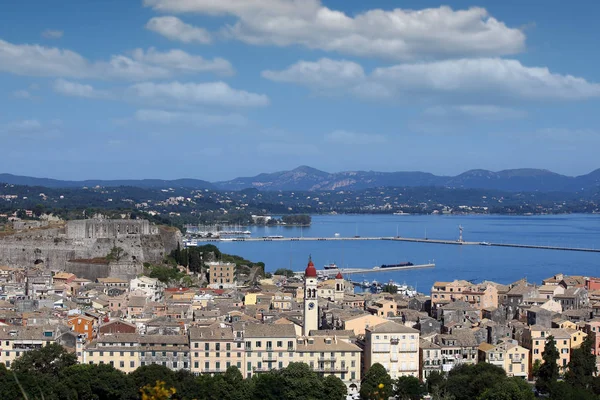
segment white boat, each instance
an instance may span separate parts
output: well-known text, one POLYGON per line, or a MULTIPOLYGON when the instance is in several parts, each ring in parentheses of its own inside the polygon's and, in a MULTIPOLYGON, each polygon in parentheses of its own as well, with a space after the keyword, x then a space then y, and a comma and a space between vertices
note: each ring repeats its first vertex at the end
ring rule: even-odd
POLYGON ((338 269, 338 266, 334 263, 329 263, 331 264, 326 264, 324 267, 325 271, 326 270, 338 269))

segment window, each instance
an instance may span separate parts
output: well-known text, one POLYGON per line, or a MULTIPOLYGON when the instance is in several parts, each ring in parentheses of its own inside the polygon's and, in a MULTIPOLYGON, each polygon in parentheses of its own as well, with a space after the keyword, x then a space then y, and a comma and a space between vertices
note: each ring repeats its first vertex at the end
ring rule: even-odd
POLYGON ((173 364, 173 368, 177 368, 178 364, 177 361, 174 361, 173 364))
POLYGON ((276 344, 278 348, 279 346, 279 348, 283 346, 283 345, 282 341, 277 341, 276 344))
POLYGON ((196 343, 198 342, 194 343, 194 348, 198 348, 198 343, 196 343))
POLYGON ((194 363, 194 368, 197 368, 195 369, 199 368, 199 363, 200 362, 196 361, 194 363))
POLYGON ((226 350, 229 351, 231 350, 231 345, 232 344, 228 343, 226 345, 226 350))
POLYGON ((205 368, 207 371, 210 367, 210 364, 207 360, 207 362, 205 362, 205 368))
POLYGON ((220 343, 216 343, 215 345, 215 349, 216 351, 220 351, 220 343))
POLYGON ((209 345, 209 343, 205 343, 205 351, 206 351, 210 350, 209 345))
POLYGON ((120 361, 120 368, 124 368, 124 361, 120 361))
POLYGON ((256 343, 256 347, 259 348, 263 345, 262 344, 261 341, 257 341, 256 343))

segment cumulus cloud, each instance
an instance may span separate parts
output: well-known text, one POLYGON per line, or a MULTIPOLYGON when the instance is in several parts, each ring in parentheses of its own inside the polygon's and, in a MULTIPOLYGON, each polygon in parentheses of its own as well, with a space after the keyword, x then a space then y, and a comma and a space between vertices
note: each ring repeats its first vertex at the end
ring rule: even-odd
POLYGON ((349 55, 401 60, 424 58, 509 55, 521 52, 525 47, 525 34, 517 28, 510 28, 493 17, 483 8, 473 7, 466 10, 454 10, 447 6, 417 10, 394 9, 390 10, 372 9, 350 17, 341 11, 330 9, 317 0, 144 0, 145 5, 162 12, 233 16, 238 19, 234 24, 223 27, 224 33, 230 37, 255 45, 274 45, 278 46, 301 45, 308 48, 336 52, 349 55))
POLYGON ((63 37, 64 32, 59 30, 53 30, 49 29, 42 32, 42 37, 49 39, 58 39, 63 37))
POLYGON ((241 90, 231 88, 227 83, 220 81, 216 82, 198 83, 182 83, 175 81, 176 82, 162 83, 145 82, 133 85, 128 89, 129 95, 142 100, 186 104, 233 107, 260 107, 269 105, 269 100, 266 95, 253 93, 241 90))
POLYGON ((182 21, 178 18, 173 16, 166 16, 162 17, 154 17, 146 24, 146 28, 162 35, 171 40, 176 40, 186 43, 197 42, 195 43, 207 44, 212 41, 210 33, 204 29, 187 24, 182 21))
POLYGON ((224 115, 181 112, 176 112, 163 110, 149 109, 141 109, 136 112, 134 117, 137 121, 144 122, 166 124, 184 124, 196 126, 212 126, 216 125, 243 126, 247 124, 247 119, 239 114, 230 114, 224 115))
POLYGON ((61 94, 68 96, 88 98, 106 98, 110 97, 110 92, 95 89, 94 87, 88 84, 83 84, 75 82, 68 81, 63 79, 59 79, 54 82, 53 87, 54 91, 61 94))
POLYGON ((378 134, 371 134, 359 133, 342 130, 336 130, 325 135, 325 141, 332 143, 344 144, 351 145, 359 145, 382 144, 387 141, 385 136, 378 134))
POLYGON ((192 55, 184 51, 177 49, 170 50, 165 52, 161 52, 152 47, 145 51, 142 49, 135 49, 132 53, 133 60, 143 63, 151 64, 169 69, 173 69, 183 72, 195 73, 210 72, 226 76, 234 74, 234 70, 230 62, 222 58, 204 59, 203 57, 192 55))
POLYGON ((450 118, 453 117, 470 117, 489 120, 504 119, 516 119, 525 117, 527 114, 525 111, 512 108, 493 105, 472 105, 443 106, 436 106, 425 109, 423 113, 425 116, 432 117, 450 118))
POLYGON ((0 124, 0 136, 11 139, 15 138, 26 139, 54 139, 59 138, 61 134, 56 125, 51 123, 49 124, 45 124, 36 119, 22 119, 3 124, 0 124))
POLYGON ((370 74, 363 76, 356 74, 354 79, 348 79, 347 70, 358 70, 359 66, 352 61, 337 61, 322 59, 316 62, 300 61, 282 71, 264 71, 263 76, 268 79, 294 83, 318 89, 320 80, 328 80, 336 83, 337 87, 357 96, 370 98, 377 97, 382 98, 422 96, 467 95, 494 97, 505 97, 532 100, 556 99, 561 100, 577 100, 600 96, 600 84, 589 82, 582 78, 552 73, 548 68, 526 67, 516 60, 493 58, 477 58, 401 64, 388 67, 377 68, 370 74), (336 74, 336 69, 327 67, 335 63, 340 72, 336 74))
POLYGON ((277 71, 267 70, 262 72, 263 77, 273 81, 299 84, 309 86, 315 89, 320 88, 329 88, 346 87, 349 85, 353 85, 365 79, 365 74, 363 68, 358 64, 350 61, 342 60, 333 60, 324 58, 314 62, 300 61, 283 71, 277 71))
POLYGON ((121 55, 112 55, 108 61, 91 62, 76 52, 66 49, 25 44, 13 44, 0 39, 0 71, 27 76, 44 76, 77 79, 120 79, 137 81, 141 80, 169 78, 178 73, 214 72, 227 75, 232 73, 233 69, 226 60, 218 58, 206 60, 198 56, 194 56, 180 50, 173 50, 165 52, 159 52, 152 48, 145 52, 140 49, 135 50, 132 57, 121 55))

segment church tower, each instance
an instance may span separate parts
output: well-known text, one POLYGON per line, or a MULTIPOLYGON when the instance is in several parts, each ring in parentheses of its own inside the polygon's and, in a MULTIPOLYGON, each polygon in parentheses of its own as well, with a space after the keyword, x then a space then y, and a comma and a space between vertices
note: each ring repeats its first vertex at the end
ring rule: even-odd
POLYGON ((317 272, 311 258, 309 257, 308 265, 305 271, 304 292, 304 306, 303 335, 308 337, 310 330, 318 330, 318 306, 317 283, 317 272))
POLYGON ((337 303, 342 302, 344 299, 345 287, 345 282, 341 273, 339 270, 335 278, 335 282, 334 301, 337 303))

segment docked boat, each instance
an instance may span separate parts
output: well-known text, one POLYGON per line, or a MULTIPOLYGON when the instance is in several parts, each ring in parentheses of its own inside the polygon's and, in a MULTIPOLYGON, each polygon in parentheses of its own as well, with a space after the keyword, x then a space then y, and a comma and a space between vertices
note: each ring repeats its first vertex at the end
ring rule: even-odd
POLYGON ((326 264, 324 267, 325 270, 329 270, 338 269, 338 266, 334 263, 329 263, 331 264, 326 264))
POLYGON ((415 265, 411 262, 401 262, 403 263, 393 264, 384 264, 379 267, 382 269, 387 268, 404 267, 408 266, 412 266, 415 265))

